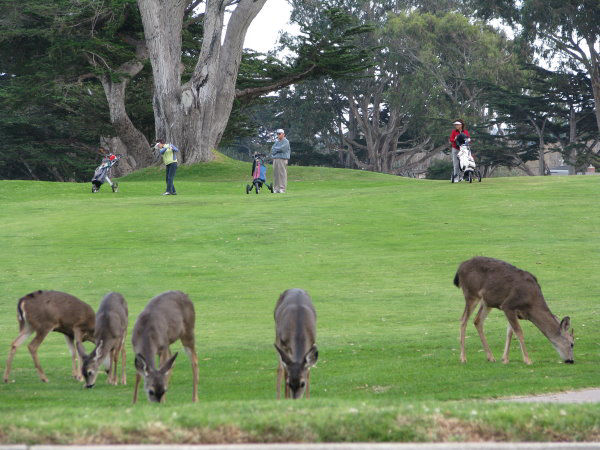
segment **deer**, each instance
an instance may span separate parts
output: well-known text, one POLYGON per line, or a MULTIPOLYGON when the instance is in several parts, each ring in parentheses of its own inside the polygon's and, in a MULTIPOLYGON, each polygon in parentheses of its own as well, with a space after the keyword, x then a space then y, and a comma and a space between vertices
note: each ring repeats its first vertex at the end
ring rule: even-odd
POLYGON ((277 371, 277 383, 276 387, 277 399, 280 399, 282 379, 285 375, 285 398, 299 399, 306 392, 306 399, 310 398, 310 368, 316 364, 318 357, 318 349, 315 343, 316 337, 316 312, 310 297, 307 292, 301 289, 288 289, 281 294, 278 300, 274 311, 275 327, 275 341, 274 345, 279 355, 279 363, 277 371))
POLYGON ((572 329, 569 333, 570 320, 568 316, 560 320, 551 312, 544 298, 536 277, 530 273, 501 260, 479 256, 461 263, 454 278, 454 284, 462 289, 466 303, 460 326, 461 362, 466 364, 465 343, 465 334, 467 322, 475 307, 481 302, 479 310, 475 318, 474 323, 489 361, 496 362, 488 345, 483 329, 483 324, 492 307, 503 311, 508 321, 507 333, 502 362, 508 365, 510 344, 514 332, 518 338, 524 362, 528 365, 533 364, 526 350, 522 329, 519 324, 519 319, 531 321, 552 344, 564 362, 571 365, 574 361, 573 356, 574 338, 572 329))
POLYGON ((19 346, 23 344, 28 337, 35 332, 35 336, 28 346, 36 369, 42 382, 48 383, 48 379, 41 366, 37 353, 38 348, 50 332, 55 331, 64 334, 72 357, 72 376, 79 381, 83 380, 78 367, 79 362, 75 347, 85 341, 93 341, 94 337, 95 316, 92 307, 72 295, 63 292, 46 290, 39 290, 28 294, 18 300, 17 305, 17 318, 19 325, 19 334, 11 344, 3 379, 6 384, 9 380, 12 361, 19 346))
POLYGON ((100 365, 104 364, 108 377, 108 383, 112 385, 118 385, 117 366, 120 353, 122 358, 121 371, 121 384, 126 385, 126 360, 125 341, 128 324, 128 309, 126 301, 120 293, 110 292, 104 296, 96 312, 94 338, 96 345, 90 354, 86 354, 85 349, 81 343, 77 343, 77 349, 82 361, 82 375, 85 381, 85 387, 90 389, 94 387, 97 377, 100 365))
POLYGON ((173 365, 178 353, 171 356, 169 346, 179 339, 191 360, 193 372, 193 394, 192 401, 197 403, 198 397, 197 389, 198 381, 198 360, 195 348, 195 314, 194 305, 187 295, 180 291, 167 291, 152 298, 138 317, 135 323, 132 335, 132 343, 135 354, 136 380, 134 390, 133 403, 136 404, 139 381, 144 377, 144 389, 150 402, 165 402, 167 388, 173 365), (159 356, 159 369, 155 367, 155 355, 159 356))

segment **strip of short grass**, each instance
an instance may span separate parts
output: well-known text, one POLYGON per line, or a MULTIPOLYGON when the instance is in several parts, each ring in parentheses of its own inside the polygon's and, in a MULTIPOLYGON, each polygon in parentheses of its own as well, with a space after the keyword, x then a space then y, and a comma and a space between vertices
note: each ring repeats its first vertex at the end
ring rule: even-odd
MULTIPOLYGON (((364 172, 290 166, 288 194, 244 194, 251 166, 220 157, 215 163, 179 168, 176 180, 178 197, 162 197, 164 169, 151 168, 120 180, 121 191, 115 195, 105 186, 93 196, 88 184, 0 181, 2 211, 0 277, 4 300, 0 303, 0 364, 4 364, 10 343, 17 333, 15 310, 17 298, 36 289, 55 289, 72 293, 96 308, 106 291, 121 291, 129 303, 130 327, 150 297, 172 288, 187 292, 196 304, 198 350, 200 361, 200 403, 191 405, 191 367, 182 351, 176 364, 166 405, 131 404, 134 369, 130 345, 128 341, 128 386, 109 387, 102 376, 92 391, 69 379, 70 359, 63 337, 53 332, 39 348, 40 361, 51 381, 40 383, 25 345, 20 348, 13 364, 12 383, 0 385, 0 442, 218 442, 306 440, 325 441, 414 441, 467 439, 536 440, 591 439, 598 435, 598 406, 532 406, 476 401, 480 399, 598 386, 598 287, 600 263, 600 219, 596 202, 600 177, 490 179, 473 185, 413 180, 364 172), (523 326, 533 366, 524 366, 517 344, 513 344, 511 364, 487 363, 474 327, 468 329, 466 366, 458 363, 458 320, 465 304, 461 294, 451 283, 458 263, 476 254, 502 258, 537 275, 552 311, 559 316, 570 315, 576 334, 575 366, 562 365, 549 342, 528 322, 523 326), (288 287, 302 287, 311 293, 318 313, 319 364, 312 370, 310 402, 274 402, 276 360, 272 311, 278 295, 288 287)), ((498 310, 485 323, 491 349, 500 357, 507 323, 498 310)))
POLYGON ((294 402, 255 401, 213 402, 199 405, 185 404, 150 405, 143 404, 132 407, 106 409, 83 406, 77 407, 76 416, 65 414, 64 409, 57 406, 35 411, 5 412, 0 433, 0 443, 15 442, 30 444, 42 443, 63 444, 88 444, 179 443, 183 444, 265 442, 364 442, 497 441, 597 441, 600 437, 597 407, 590 405, 532 405, 524 406, 504 403, 460 402, 405 402, 400 404, 384 400, 371 400, 367 402, 355 402, 340 400, 311 399, 294 402))

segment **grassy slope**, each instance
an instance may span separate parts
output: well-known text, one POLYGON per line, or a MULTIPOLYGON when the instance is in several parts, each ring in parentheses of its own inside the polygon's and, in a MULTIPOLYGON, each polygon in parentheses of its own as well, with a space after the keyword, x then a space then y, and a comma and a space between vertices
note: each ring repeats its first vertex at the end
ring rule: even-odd
MULTIPOLYGON (((477 399, 598 386, 598 274, 600 267, 600 217, 596 203, 600 177, 490 179, 473 185, 411 180, 366 172, 290 167, 288 195, 243 194, 251 167, 221 157, 212 164, 180 168, 176 178, 178 197, 162 197, 164 171, 151 168, 120 180, 121 192, 113 194, 105 187, 93 196, 88 185, 13 181, 0 182, 2 212, 0 278, 4 300, 0 305, 0 363, 3 367, 9 345, 17 333, 15 306, 17 298, 38 288, 68 291, 95 307, 110 289, 123 293, 129 304, 130 327, 149 298, 168 289, 185 290, 196 303, 198 352, 201 361, 200 403, 191 405, 191 368, 183 353, 176 364, 167 405, 130 404, 134 371, 129 342, 128 386, 106 386, 103 376, 91 392, 69 379, 70 359, 63 337, 53 332, 40 348, 40 360, 50 379, 48 386, 40 383, 25 345, 19 349, 13 365, 12 384, 0 384, 0 442, 214 442, 304 440, 594 439, 600 436, 598 406, 537 406, 482 402, 477 399), (467 365, 458 362, 458 321, 465 303, 451 281, 459 262, 479 254, 505 259, 537 275, 552 311, 559 316, 570 315, 576 332, 575 366, 560 365, 554 349, 530 323, 523 324, 533 366, 525 366, 515 342, 510 365, 487 363, 474 327, 468 326, 467 365), (273 402, 276 364, 272 312, 277 296, 288 287, 303 287, 311 293, 318 313, 319 364, 312 372, 311 401, 273 402), (73 416, 82 428, 72 430, 73 416)), ((497 358, 501 355, 506 323, 498 310, 485 322, 489 343, 497 358)))

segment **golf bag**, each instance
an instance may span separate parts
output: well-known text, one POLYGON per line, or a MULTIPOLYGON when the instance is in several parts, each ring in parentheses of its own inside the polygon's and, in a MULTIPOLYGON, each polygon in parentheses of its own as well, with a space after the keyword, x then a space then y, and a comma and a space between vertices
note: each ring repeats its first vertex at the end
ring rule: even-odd
POLYGON ((113 154, 109 154, 104 157, 100 165, 96 169, 93 176, 92 181, 92 192, 94 193, 98 192, 101 186, 106 182, 111 186, 113 192, 118 192, 118 183, 111 181, 109 177, 112 167, 116 165, 120 159, 120 157, 113 154))
POLYGON ((253 154, 254 159, 252 169, 252 185, 248 184, 247 183, 246 190, 247 195, 254 189, 257 195, 265 183, 267 187, 273 193, 273 185, 266 183, 267 166, 265 161, 266 157, 264 154, 258 153, 253 154))

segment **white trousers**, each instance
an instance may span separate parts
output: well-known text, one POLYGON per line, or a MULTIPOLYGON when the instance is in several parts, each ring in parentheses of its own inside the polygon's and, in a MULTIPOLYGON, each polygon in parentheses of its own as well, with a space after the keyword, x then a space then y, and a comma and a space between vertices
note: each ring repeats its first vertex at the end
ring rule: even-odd
POLYGON ((274 181, 274 193, 285 193, 287 186, 287 169, 288 159, 273 159, 274 181))

